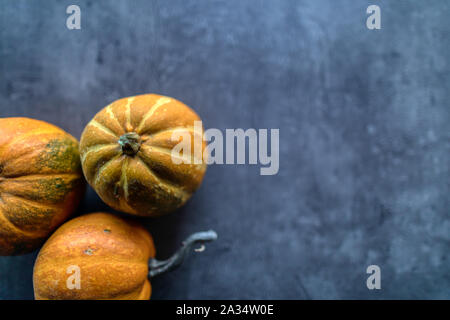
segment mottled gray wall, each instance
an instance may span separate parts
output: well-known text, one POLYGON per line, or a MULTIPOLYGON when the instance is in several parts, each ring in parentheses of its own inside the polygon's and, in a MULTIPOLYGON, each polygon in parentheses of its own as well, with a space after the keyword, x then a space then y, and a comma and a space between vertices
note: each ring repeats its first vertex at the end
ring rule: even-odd
MULTIPOLYGON (((185 236, 194 231, 213 228, 219 233, 219 240, 200 254, 194 254, 181 269, 154 280, 154 298, 263 298, 353 298, 450 298, 449 251, 450 246, 449 195, 450 3, 446 1, 368 1, 364 0, 256 1, 229 0, 225 1, 47 1, 1 0, 0 8, 0 116, 26 116, 49 121, 79 137, 84 126, 101 107, 118 98, 148 92, 155 92, 178 98, 194 108, 202 117, 207 128, 280 128, 280 172, 274 176, 260 176, 258 166, 210 166, 203 185, 190 202, 178 212, 163 218, 143 221, 153 233, 160 257, 167 257, 185 236), (70 4, 79 4, 82 11, 82 31, 68 31, 65 26, 65 9, 70 4), (377 3, 382 8, 382 31, 369 31, 365 25, 367 5, 377 3), (370 292, 366 287, 366 266, 378 264, 382 271, 382 290, 370 292)), ((0 257, 0 298, 32 298, 32 268, 36 253, 19 257, 0 257)), ((79 213, 108 209, 90 189, 79 213)))

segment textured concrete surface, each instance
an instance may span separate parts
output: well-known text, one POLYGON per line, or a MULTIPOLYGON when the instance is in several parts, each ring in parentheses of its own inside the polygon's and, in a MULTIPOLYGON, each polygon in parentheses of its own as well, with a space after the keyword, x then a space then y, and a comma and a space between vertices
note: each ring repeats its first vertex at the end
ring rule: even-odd
MULTIPOLYGON (((49 121, 79 137, 84 126, 101 107, 118 98, 143 93, 154 92, 176 97, 194 108, 202 117, 207 128, 280 128, 280 172, 274 176, 259 176, 259 166, 210 165, 203 186, 184 208, 167 217, 143 221, 153 233, 160 258, 166 258, 190 232, 213 228, 219 233, 219 241, 208 246, 205 252, 193 254, 180 269, 153 281, 155 299, 248 298, 327 299, 450 298, 449 144, 450 120, 450 3, 446 1, 356 1, 352 0, 276 1, 42 1, 2 0, 0 6, 0 116, 26 116, 49 121), (365 27, 366 7, 376 2, 382 8, 382 30, 370 31, 365 27), (82 30, 66 30, 66 6, 79 4, 82 12, 82 30), (375 263, 381 267, 381 291, 366 289, 366 267, 375 263)), ((32 299, 32 266, 37 253, 18 257, 0 257, 0 299, 32 299)), ((78 214, 108 209, 90 188, 78 214)))

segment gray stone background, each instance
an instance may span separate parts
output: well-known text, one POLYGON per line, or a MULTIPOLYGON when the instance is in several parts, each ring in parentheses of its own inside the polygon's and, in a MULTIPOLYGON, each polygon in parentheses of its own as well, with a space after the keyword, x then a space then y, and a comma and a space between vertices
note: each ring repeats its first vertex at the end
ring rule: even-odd
MULTIPOLYGON (((450 246, 449 197, 450 1, 376 0, 244 1, 240 0, 160 1, 45 1, 1 0, 0 8, 0 117, 26 116, 54 123, 79 138, 83 128, 98 110, 117 98, 151 92, 173 96, 194 108, 201 116, 206 128, 280 128, 280 172, 274 176, 259 176, 259 166, 213 165, 209 167, 202 187, 184 208, 164 218, 141 220, 154 235, 159 258, 166 258, 190 232, 213 228, 219 233, 219 240, 209 245, 204 253, 193 253, 182 268, 153 280, 153 299, 269 299, 360 299, 450 298, 449 252, 450 246), (365 27, 366 9, 371 4, 381 5, 382 30, 372 32, 365 27), (78 3, 82 13, 82 29, 71 31, 66 28, 66 6, 78 3), (382 290, 369 291, 366 286, 366 267, 372 264, 380 265, 382 290)), ((37 252, 24 256, 0 258, 0 299, 33 299, 32 270, 37 252)), ((109 209, 90 188, 77 214, 109 209)))

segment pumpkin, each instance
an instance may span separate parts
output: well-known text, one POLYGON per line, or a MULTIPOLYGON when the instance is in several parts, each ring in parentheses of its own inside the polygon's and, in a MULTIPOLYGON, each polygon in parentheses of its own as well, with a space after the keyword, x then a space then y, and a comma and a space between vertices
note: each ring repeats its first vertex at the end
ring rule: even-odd
POLYGON ((88 124, 82 134, 80 144, 80 152, 83 171, 87 180, 103 201, 116 210, 142 216, 158 216, 172 211, 183 205, 201 184, 206 168, 206 162, 194 150, 201 150, 202 155, 206 144, 203 140, 203 129, 201 124, 198 131, 194 126, 196 121, 200 121, 199 116, 185 104, 173 98, 152 94, 146 94, 117 100, 100 111, 88 124), (184 137, 190 137, 191 152, 184 150, 180 153, 179 161, 172 161, 172 149, 180 143, 184 137))
POLYGON ((42 121, 25 118, 1 118, 0 123, 0 255, 14 255, 28 253, 39 247, 56 227, 66 220, 76 208, 84 192, 85 183, 82 172, 80 162, 78 141, 73 137, 58 127, 42 121))
POLYGON ((146 300, 150 298, 152 290, 149 278, 170 270, 180 265, 187 252, 195 244, 214 240, 218 237, 215 232, 211 231, 197 233, 188 238, 180 249, 169 260, 159 261, 155 259, 155 247, 151 236, 144 228, 134 221, 130 221, 114 215, 100 212, 81 216, 65 223, 46 242, 39 253, 33 271, 33 281, 35 298, 40 300, 45 299, 93 299, 146 300), (77 271, 78 280, 74 278, 77 271))

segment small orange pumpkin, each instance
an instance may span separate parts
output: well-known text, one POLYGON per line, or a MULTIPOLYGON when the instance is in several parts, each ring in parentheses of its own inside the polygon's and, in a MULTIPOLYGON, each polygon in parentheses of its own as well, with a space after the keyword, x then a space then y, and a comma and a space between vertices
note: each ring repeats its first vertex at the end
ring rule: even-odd
POLYGON ((35 298, 39 300, 46 299, 54 300, 59 299, 109 299, 132 300, 148 300, 151 295, 151 287, 149 278, 170 270, 180 265, 187 251, 191 249, 194 244, 215 240, 217 236, 215 232, 211 231, 197 233, 191 236, 184 242, 182 247, 169 260, 161 261, 154 259, 155 249, 151 235, 139 224, 108 213, 94 213, 82 216, 67 222, 56 231, 43 246, 36 260, 33 273, 33 279, 35 298), (73 278, 77 272, 78 279, 73 278))
POLYGON ((13 255, 27 253, 39 247, 56 227, 69 217, 78 205, 84 190, 85 184, 81 168, 78 146, 78 141, 73 137, 58 127, 42 121, 25 118, 2 118, 0 122, 0 255, 13 255))
POLYGON ((198 155, 194 162, 195 148, 201 149, 202 153, 207 144, 202 140, 203 130, 194 130, 194 121, 200 121, 199 116, 185 104, 175 99, 154 94, 147 94, 117 100, 103 109, 89 122, 81 136, 80 149, 83 170, 87 180, 105 203, 117 210, 141 216, 156 216, 175 210, 184 204, 201 184, 207 165, 198 155), (183 159, 191 159, 190 163, 174 164, 171 151, 183 139, 183 135, 191 138, 191 154, 182 154, 183 159), (172 139, 172 133, 176 133, 179 139, 172 139), (200 141, 198 148, 194 146, 194 141, 200 141))

